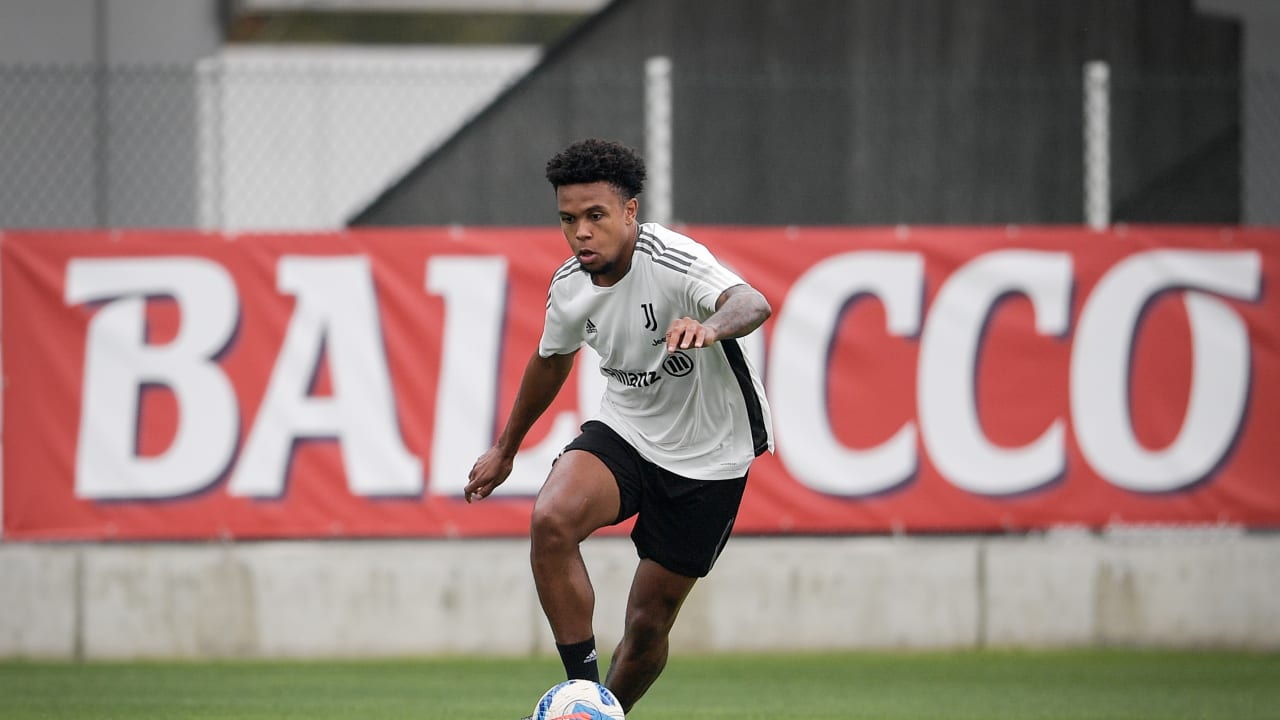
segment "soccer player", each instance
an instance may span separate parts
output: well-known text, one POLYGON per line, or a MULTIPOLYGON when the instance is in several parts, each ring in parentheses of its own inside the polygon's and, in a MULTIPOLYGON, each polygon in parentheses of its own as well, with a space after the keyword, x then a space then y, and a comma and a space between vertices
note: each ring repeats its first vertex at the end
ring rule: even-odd
POLYGON ((699 577, 707 576, 731 533, 753 459, 773 447, 769 410, 760 380, 736 340, 758 328, 772 313, 765 297, 719 263, 703 245, 658 224, 638 222, 638 206, 645 178, 644 162, 631 148, 612 142, 590 138, 570 145, 547 162, 546 177, 554 188, 562 230, 573 255, 551 276, 542 337, 526 368, 509 417, 494 446, 476 461, 464 491, 467 502, 487 498, 508 476, 521 441, 563 386, 579 348, 589 344, 601 357, 600 371, 609 379, 599 410, 555 461, 535 501, 531 521, 531 562, 536 589, 569 679, 599 680, 593 626, 594 591, 578 545, 596 530, 637 516, 631 537, 640 558, 629 593, 622 635, 604 681, 628 712, 661 673, 668 659, 669 635, 681 605, 699 577))

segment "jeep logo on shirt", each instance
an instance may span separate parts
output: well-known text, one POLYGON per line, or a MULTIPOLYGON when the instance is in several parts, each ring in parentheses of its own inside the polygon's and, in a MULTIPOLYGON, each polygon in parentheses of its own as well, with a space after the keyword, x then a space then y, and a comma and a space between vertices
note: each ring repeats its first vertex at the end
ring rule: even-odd
POLYGON ((693 368, 693 361, 688 355, 681 351, 677 351, 669 356, 663 361, 662 367, 670 376, 679 377, 689 374, 693 368))

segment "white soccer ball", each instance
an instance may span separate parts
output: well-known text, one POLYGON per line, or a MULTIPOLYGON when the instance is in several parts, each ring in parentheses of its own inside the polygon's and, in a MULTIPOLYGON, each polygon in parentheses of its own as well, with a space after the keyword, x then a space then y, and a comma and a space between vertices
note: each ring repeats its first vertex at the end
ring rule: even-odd
POLYGON ((624 712, 619 702, 612 692, 600 684, 582 679, 577 679, 559 683, 547 690, 539 700, 532 716, 532 720, 624 720, 624 712))

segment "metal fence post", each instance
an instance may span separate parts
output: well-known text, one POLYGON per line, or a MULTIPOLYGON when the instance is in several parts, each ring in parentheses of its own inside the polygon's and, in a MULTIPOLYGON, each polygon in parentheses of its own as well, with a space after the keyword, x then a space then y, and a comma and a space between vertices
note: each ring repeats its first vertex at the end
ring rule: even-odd
POLYGON ((672 61, 666 56, 649 57, 645 64, 645 148, 648 183, 646 197, 648 208, 642 214, 645 219, 667 225, 671 223, 673 215, 672 184, 672 95, 671 79, 672 61))
POLYGON ((1083 126, 1084 212, 1086 223, 1091 229, 1101 231, 1111 224, 1110 186, 1110 72, 1108 63, 1104 61, 1092 61, 1085 64, 1084 71, 1083 126))

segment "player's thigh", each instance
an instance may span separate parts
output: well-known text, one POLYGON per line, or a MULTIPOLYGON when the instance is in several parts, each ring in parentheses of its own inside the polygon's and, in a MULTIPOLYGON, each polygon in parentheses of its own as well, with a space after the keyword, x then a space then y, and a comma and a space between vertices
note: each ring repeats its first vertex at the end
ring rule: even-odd
POLYGON ((620 504, 620 492, 613 473, 598 456, 584 450, 567 450, 557 459, 537 497, 533 511, 535 528, 542 522, 558 529, 570 529, 582 539, 597 529, 615 523, 618 517, 620 504))

